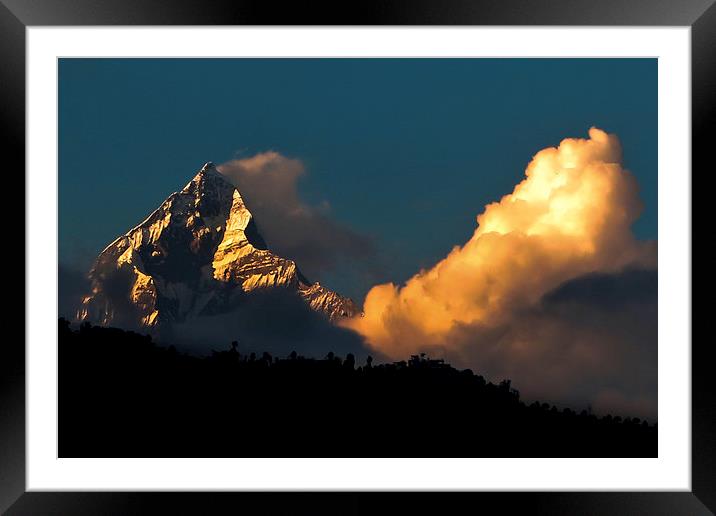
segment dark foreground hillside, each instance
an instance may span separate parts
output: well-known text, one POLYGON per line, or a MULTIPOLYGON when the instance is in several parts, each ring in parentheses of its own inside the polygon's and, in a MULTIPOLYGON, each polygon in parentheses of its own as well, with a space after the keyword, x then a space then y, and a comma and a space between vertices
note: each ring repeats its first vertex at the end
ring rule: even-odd
POLYGON ((244 357, 230 348, 203 359, 156 346, 148 337, 116 329, 85 326, 74 332, 62 318, 59 329, 59 456, 64 457, 256 457, 268 456, 337 457, 404 456, 419 457, 640 457, 657 455, 657 427, 635 420, 579 414, 536 403, 525 405, 507 381, 495 386, 469 371, 460 371, 438 361, 415 356, 407 362, 356 367, 351 357, 316 360, 294 356, 277 358, 266 355, 244 357))

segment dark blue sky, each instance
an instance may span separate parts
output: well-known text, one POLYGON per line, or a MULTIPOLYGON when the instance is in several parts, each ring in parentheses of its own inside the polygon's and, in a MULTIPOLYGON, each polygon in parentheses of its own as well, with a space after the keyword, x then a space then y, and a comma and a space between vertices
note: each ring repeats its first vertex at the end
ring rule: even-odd
MULTIPOLYGON (((181 188, 205 161, 221 162, 271 149, 302 160, 308 172, 298 186, 307 203, 329 202, 335 220, 374 237, 383 255, 386 277, 399 282, 444 256, 452 246, 466 242, 484 205, 508 193, 521 178, 532 154, 567 137, 586 137, 588 128, 593 125, 617 134, 623 143, 625 164, 637 177, 646 209, 634 228, 639 238, 657 237, 657 60, 650 59, 61 59, 59 65, 59 229, 60 261, 83 268, 109 242, 139 222, 172 192, 181 188)), ((348 285, 333 273, 325 283, 358 296, 371 285, 348 285)))

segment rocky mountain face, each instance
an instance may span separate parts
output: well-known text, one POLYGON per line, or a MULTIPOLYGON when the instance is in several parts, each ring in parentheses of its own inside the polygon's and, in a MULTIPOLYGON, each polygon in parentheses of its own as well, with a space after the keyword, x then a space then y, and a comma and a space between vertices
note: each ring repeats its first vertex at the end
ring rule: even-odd
POLYGON ((149 329, 161 328, 199 316, 220 313, 240 305, 242 299, 258 289, 284 288, 295 292, 314 310, 332 319, 354 316, 358 311, 352 301, 306 279, 292 260, 277 256, 270 251, 258 231, 254 220, 239 191, 208 162, 181 191, 172 194, 143 222, 118 238, 100 253, 90 273, 91 291, 83 300, 76 318, 98 324, 149 329))

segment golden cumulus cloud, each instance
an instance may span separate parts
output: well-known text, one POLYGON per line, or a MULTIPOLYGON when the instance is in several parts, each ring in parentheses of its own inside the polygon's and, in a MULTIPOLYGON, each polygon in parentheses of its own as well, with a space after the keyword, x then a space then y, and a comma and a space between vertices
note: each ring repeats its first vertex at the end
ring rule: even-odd
MULTIPOLYGON (((537 153, 526 168, 524 180, 498 202, 487 205, 477 217, 477 226, 471 239, 462 246, 457 246, 442 260, 430 269, 421 271, 401 286, 390 283, 374 286, 365 297, 363 316, 346 321, 344 325, 360 333, 372 348, 391 358, 402 359, 420 349, 440 350, 449 357, 478 356, 490 327, 505 332, 527 311, 539 304, 543 296, 567 281, 589 273, 614 273, 627 267, 656 268, 656 243, 635 240, 630 228, 642 210, 636 180, 621 164, 621 147, 617 137, 592 127, 588 139, 567 138, 555 148, 546 148, 537 153), (465 337, 466 328, 479 328, 479 338, 465 337)), ((532 345, 540 347, 538 323, 535 327, 534 342, 525 334, 521 318, 519 339, 512 339, 508 346, 515 355, 532 345)), ((503 374, 519 374, 508 367, 498 368, 503 374)), ((551 327, 560 323, 550 320, 551 327)))

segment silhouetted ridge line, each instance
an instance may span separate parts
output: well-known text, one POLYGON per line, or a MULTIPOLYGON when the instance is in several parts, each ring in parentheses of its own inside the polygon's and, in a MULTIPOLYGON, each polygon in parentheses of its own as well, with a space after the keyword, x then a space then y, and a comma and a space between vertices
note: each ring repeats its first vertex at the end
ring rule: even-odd
POLYGON ((375 365, 370 358, 358 367, 352 354, 342 358, 330 352, 322 359, 301 357, 294 351, 287 357, 275 357, 268 353, 240 354, 237 342, 204 358, 180 353, 173 347, 159 347, 147 336, 127 331, 84 324, 75 332, 63 318, 59 322, 59 449, 61 457, 132 457, 363 456, 480 456, 484 457, 657 456, 657 427, 635 418, 603 417, 540 403, 524 404, 508 379, 496 385, 469 370, 458 371, 443 361, 416 354, 406 361, 375 365))

